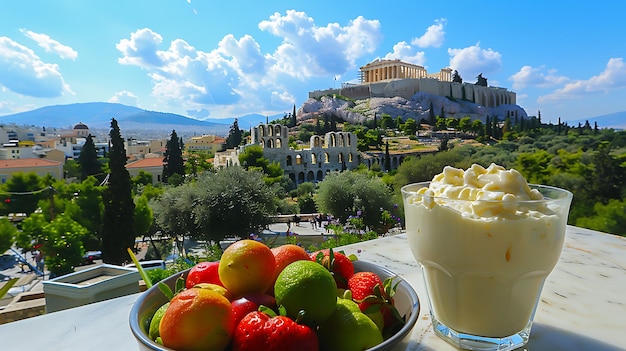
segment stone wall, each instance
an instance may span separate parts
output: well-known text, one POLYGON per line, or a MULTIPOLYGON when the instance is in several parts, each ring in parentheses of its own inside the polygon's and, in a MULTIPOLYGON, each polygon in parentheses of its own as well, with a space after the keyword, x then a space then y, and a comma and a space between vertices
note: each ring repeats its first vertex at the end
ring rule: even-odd
POLYGON ((331 89, 309 92, 309 98, 319 98, 322 96, 335 94, 348 97, 352 99, 359 100, 374 97, 386 97, 388 98, 397 96, 402 97, 408 100, 417 92, 422 92, 434 95, 450 97, 454 99, 470 101, 474 102, 485 107, 496 107, 502 105, 516 105, 516 93, 509 91, 505 88, 480 86, 470 83, 459 83, 442 81, 432 78, 420 78, 418 79, 395 79, 373 83, 345 86, 339 89, 331 89))

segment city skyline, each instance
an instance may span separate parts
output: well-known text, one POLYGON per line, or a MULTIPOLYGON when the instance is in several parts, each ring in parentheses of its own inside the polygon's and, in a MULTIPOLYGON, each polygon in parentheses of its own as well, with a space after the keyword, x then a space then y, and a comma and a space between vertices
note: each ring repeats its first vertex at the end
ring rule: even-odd
POLYGON ((168 1, 96 2, 27 0, 5 3, 0 14, 0 117, 45 106, 87 102, 116 102, 149 110, 174 113, 199 119, 237 117, 253 113, 272 115, 291 111, 293 105, 299 106, 307 99, 309 91, 339 87, 341 83, 358 81, 359 68, 376 59, 398 59, 423 66, 432 74, 447 66, 458 71, 465 83, 474 83, 481 72, 490 85, 506 88, 517 93, 517 101, 531 116, 541 112, 543 122, 579 120, 626 110, 626 100, 622 98, 626 89, 625 47, 617 41, 626 34, 626 26, 618 25, 624 4, 601 1, 592 7, 533 1, 521 3, 484 2, 480 7, 465 2, 439 3, 404 1, 365 7, 343 2, 298 3, 277 1, 267 4, 238 1, 211 3, 189 0, 168 1))

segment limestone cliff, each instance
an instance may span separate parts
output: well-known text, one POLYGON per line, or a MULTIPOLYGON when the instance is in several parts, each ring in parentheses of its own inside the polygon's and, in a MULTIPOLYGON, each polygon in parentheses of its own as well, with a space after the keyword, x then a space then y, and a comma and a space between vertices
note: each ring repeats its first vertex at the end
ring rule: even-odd
POLYGON ((471 102, 460 100, 453 101, 446 97, 420 92, 413 94, 410 100, 400 97, 384 98, 376 97, 359 100, 353 102, 327 96, 317 99, 308 99, 300 108, 297 114, 299 120, 306 120, 318 115, 331 114, 351 123, 360 123, 374 118, 375 112, 378 117, 388 114, 395 118, 399 116, 404 120, 411 118, 419 122, 423 119, 428 120, 431 115, 431 107, 435 116, 441 116, 459 118, 469 116, 473 119, 479 119, 485 123, 487 115, 493 120, 493 116, 498 116, 499 120, 504 120, 508 115, 512 118, 524 119, 528 118, 526 111, 518 105, 502 105, 492 108, 488 108, 471 102))

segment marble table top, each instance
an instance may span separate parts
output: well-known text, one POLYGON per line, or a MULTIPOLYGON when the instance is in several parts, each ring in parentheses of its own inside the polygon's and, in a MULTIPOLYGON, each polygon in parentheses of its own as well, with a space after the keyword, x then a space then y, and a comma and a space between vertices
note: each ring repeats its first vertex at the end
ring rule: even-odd
MULTIPOLYGON (((626 238, 575 227, 568 226, 564 250, 557 265, 546 281, 536 315, 529 343, 520 350, 539 351, 580 350, 609 351, 626 350, 626 238)), ((138 350, 138 345, 129 328, 129 312, 139 294, 127 296, 5 324, 0 326, 0 350, 138 350)), ((420 268, 410 253, 405 234, 387 237, 342 247, 345 252, 388 268, 406 279, 416 290, 422 305, 420 316, 409 341, 398 346, 395 350, 458 350, 436 336, 432 329, 426 300, 426 294, 420 268)))

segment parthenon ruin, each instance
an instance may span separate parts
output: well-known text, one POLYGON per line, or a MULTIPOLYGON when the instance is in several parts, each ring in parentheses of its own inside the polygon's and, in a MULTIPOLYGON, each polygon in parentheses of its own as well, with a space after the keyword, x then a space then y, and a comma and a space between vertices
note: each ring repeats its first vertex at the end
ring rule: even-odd
POLYGON ((424 78, 433 78, 441 81, 452 82, 451 74, 452 70, 449 68, 443 68, 440 72, 429 75, 423 66, 407 63, 396 59, 394 60, 376 60, 371 62, 360 68, 360 79, 361 83, 372 83, 385 80, 411 78, 415 79, 424 78))

